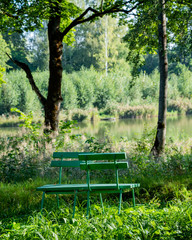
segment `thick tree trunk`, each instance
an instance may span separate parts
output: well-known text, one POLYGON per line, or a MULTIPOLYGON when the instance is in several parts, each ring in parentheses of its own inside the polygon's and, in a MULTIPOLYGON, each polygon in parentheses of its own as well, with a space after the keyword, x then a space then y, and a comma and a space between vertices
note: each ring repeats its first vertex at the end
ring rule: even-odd
POLYGON ((164 151, 166 136, 166 122, 167 102, 167 94, 168 74, 168 68, 167 47, 166 25, 165 0, 159 0, 159 3, 161 7, 161 10, 159 16, 159 21, 160 21, 158 29, 159 37, 159 60, 160 80, 159 101, 159 108, 158 117, 157 130, 156 137, 153 148, 152 147, 151 153, 155 156, 159 156, 164 151))
POLYGON ((45 125, 46 129, 54 131, 56 131, 58 127, 59 117, 60 105, 62 100, 61 93, 62 70, 62 48, 63 50, 62 37, 60 30, 59 32, 60 20, 60 16, 51 18, 48 24, 48 32, 50 57, 49 62, 49 74, 50 72, 49 81, 48 94, 46 103, 44 107, 45 113, 45 125))

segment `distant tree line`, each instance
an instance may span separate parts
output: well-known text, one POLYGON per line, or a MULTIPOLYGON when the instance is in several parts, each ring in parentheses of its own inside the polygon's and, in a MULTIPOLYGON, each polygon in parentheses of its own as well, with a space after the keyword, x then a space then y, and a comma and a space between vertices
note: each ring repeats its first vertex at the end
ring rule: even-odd
MULTIPOLYGON (((79 71, 75 71, 71 73, 64 72, 64 76, 65 82, 62 83, 62 95, 63 101, 61 107, 64 110, 97 108, 99 110, 103 110, 111 107, 114 105, 128 105, 132 106, 143 105, 152 105, 157 108, 158 103, 159 85, 159 71, 156 69, 150 74, 143 72, 133 79, 131 73, 131 66, 122 61, 121 66, 117 66, 106 75, 105 72, 99 72, 93 66, 89 69, 83 68, 79 71)), ((43 110, 38 100, 36 95, 32 90, 26 79, 25 73, 20 70, 6 72, 5 79, 7 83, 2 85, 0 89, 0 114, 9 114, 12 107, 16 107, 25 113, 32 111, 43 115, 43 110)), ((169 75, 168 86, 168 110, 181 112, 186 109, 185 102, 189 103, 192 95, 192 72, 185 65, 178 63, 176 66, 177 72, 169 75)), ((44 71, 38 71, 34 72, 34 75, 37 80, 37 84, 39 88, 45 96, 47 93, 47 87, 48 70, 44 71)))

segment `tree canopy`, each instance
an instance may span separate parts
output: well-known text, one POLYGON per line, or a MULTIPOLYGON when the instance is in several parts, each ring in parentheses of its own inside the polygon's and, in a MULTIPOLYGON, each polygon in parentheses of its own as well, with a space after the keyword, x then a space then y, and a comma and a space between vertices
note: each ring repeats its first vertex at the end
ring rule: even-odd
MULTIPOLYGON (((135 68, 135 72, 145 62, 143 56, 147 54, 156 54, 158 49, 158 30, 159 18, 158 20, 159 12, 159 5, 158 0, 151 0, 145 2, 145 4, 138 6, 136 13, 133 19, 128 21, 125 19, 122 20, 122 23, 128 22, 129 30, 124 38, 124 40, 129 44, 129 52, 128 59, 134 63, 135 68)), ((188 50, 188 54, 192 49, 191 35, 192 31, 192 14, 191 1, 187 0, 182 1, 180 0, 167 0, 166 3, 166 8, 165 8, 167 20, 167 35, 168 49, 170 50, 175 48, 179 49, 183 56, 188 50)), ((177 61, 179 57, 172 55, 172 61, 174 61, 173 56, 177 61)))

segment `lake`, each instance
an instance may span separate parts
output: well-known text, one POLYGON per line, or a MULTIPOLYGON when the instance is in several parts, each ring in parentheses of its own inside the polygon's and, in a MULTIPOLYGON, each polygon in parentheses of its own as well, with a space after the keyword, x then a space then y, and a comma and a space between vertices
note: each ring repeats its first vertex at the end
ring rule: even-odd
MULTIPOLYGON (((74 132, 78 134, 86 134, 89 136, 94 136, 97 138, 103 138, 104 134, 106 131, 111 135, 117 138, 125 137, 130 140, 134 138, 140 138, 142 134, 146 128, 150 130, 156 129, 157 122, 157 118, 152 118, 148 119, 122 119, 114 121, 99 121, 94 123, 90 122, 84 122, 78 123, 78 128, 74 132)), ((188 116, 183 116, 167 117, 167 139, 171 137, 174 139, 182 139, 192 137, 192 115, 188 116)), ((19 127, 9 128, 10 127, 0 128, 0 135, 16 135, 20 129, 19 127)))
MULTIPOLYGON (((125 137, 129 139, 129 140, 135 138, 140 138, 145 129, 150 129, 148 130, 156 129, 157 123, 157 118, 152 118, 148 119, 122 119, 114 121, 100 121, 95 123, 87 122, 83 122, 78 124, 80 130, 76 130, 76 133, 81 133, 86 134, 90 136, 94 136, 98 138, 102 138, 104 135, 105 131, 109 132, 111 135, 116 137, 117 138, 125 137)), ((185 138, 192 137, 192 117, 191 115, 189 116, 182 116, 168 117, 167 120, 167 138, 181 139, 185 138)))

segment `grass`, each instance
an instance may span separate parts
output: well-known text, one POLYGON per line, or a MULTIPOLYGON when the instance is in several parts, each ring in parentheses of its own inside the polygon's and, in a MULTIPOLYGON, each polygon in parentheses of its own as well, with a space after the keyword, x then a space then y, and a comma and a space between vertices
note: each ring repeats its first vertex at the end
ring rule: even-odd
POLYGON ((117 214, 117 204, 108 201, 104 203, 105 210, 105 214, 102 214, 102 210, 98 204, 92 204, 91 215, 90 219, 86 219, 84 210, 81 206, 77 206, 75 218, 72 220, 72 212, 68 204, 64 204, 60 210, 46 211, 42 214, 34 211, 31 215, 20 218, 13 218, 0 223, 0 233, 1 239, 44 239, 48 240, 57 239, 120 239, 168 239, 191 239, 192 235, 191 227, 192 225, 192 220, 191 193, 188 192, 188 195, 184 201, 176 200, 167 203, 165 207, 161 208, 158 200, 156 199, 151 200, 147 205, 131 207, 125 202, 123 204, 122 210, 120 215, 117 214))
MULTIPOLYGON (((0 187, 0 239, 47 239, 45 240, 59 239, 139 239, 143 240, 158 239, 176 240, 181 239, 192 239, 192 178, 191 174, 192 164, 191 139, 175 143, 169 143, 164 156, 157 161, 149 156, 154 132, 147 132, 143 134, 142 138, 134 142, 123 140, 119 142, 112 139, 108 136, 101 142, 94 138, 87 139, 83 138, 71 139, 65 135, 60 135, 53 141, 42 136, 35 131, 25 133, 23 136, 16 136, 8 139, 0 138, 0 147, 1 151, 0 166, 0 174, 2 181, 0 187), (46 196, 45 205, 45 211, 40 215, 41 193, 35 191, 36 187, 50 183, 55 183, 55 173, 48 168, 52 153, 55 149, 55 146, 61 146, 56 150, 63 151, 87 151, 94 150, 100 152, 112 151, 117 152, 123 151, 127 152, 127 156, 130 164, 130 175, 124 172, 120 176, 120 182, 129 181, 141 183, 141 188, 136 189, 136 203, 139 204, 136 208, 132 208, 131 203, 131 193, 125 193, 123 196, 122 213, 118 216, 118 195, 103 195, 105 214, 103 214, 97 195, 91 196, 91 215, 89 219, 86 219, 86 195, 78 196, 78 201, 75 218, 72 220, 73 196, 60 196, 60 210, 57 209, 56 199, 54 195, 46 196)), ((83 175, 76 171, 70 171, 70 180, 77 179, 78 183, 83 175)), ((94 178, 100 177, 108 179, 111 175, 107 175, 93 174, 94 178)))
POLYGON ((151 180, 149 186, 141 184, 141 188, 136 191, 136 198, 137 206, 133 208, 131 202, 131 194, 125 193, 123 196, 122 210, 120 215, 118 215, 118 195, 103 195, 105 214, 102 214, 98 196, 93 194, 91 197, 91 214, 89 219, 86 219, 86 196, 79 195, 77 203, 75 219, 72 219, 73 200, 73 196, 60 196, 60 209, 57 209, 55 195, 50 195, 46 196, 45 203, 46 208, 41 215, 40 211, 41 193, 34 191, 36 187, 50 182, 50 179, 37 179, 14 184, 5 184, 1 183, 0 194, 0 220, 0 238, 4 240, 18 239, 44 239, 48 240, 57 239, 139 239, 168 239, 192 239, 192 233, 191 229, 192 223, 192 191, 186 188, 185 183, 190 180, 189 189, 192 179, 183 177, 183 179, 178 177, 177 181, 168 181, 161 185, 151 180))
MULTIPOLYGON (((147 182, 144 178, 140 179, 141 187, 136 190, 136 208, 132 208, 132 197, 130 192, 124 193, 123 198, 122 211, 120 217, 117 213, 118 209, 118 195, 109 195, 105 194, 103 197, 105 210, 104 216, 100 205, 98 194, 91 195, 91 215, 90 219, 86 220, 86 195, 79 195, 77 205, 75 220, 72 219, 73 199, 73 195, 60 195, 60 210, 57 209, 57 203, 55 195, 46 195, 43 216, 40 215, 40 205, 42 193, 36 191, 35 188, 44 184, 57 182, 50 178, 46 179, 40 179, 30 180, 18 183, 1 183, 0 190, 0 233, 1 239, 36 239, 77 239, 76 233, 80 239, 84 239, 83 237, 86 232, 87 239, 169 239, 170 235, 174 239, 182 239, 180 235, 188 236, 186 232, 191 223, 192 215, 191 202, 192 204, 192 177, 189 175, 166 180, 161 178, 158 182, 155 177, 151 177, 147 182), (176 218, 178 223, 179 230, 176 234, 172 229, 176 218), (168 228, 165 228, 164 222, 167 223, 168 228), (67 230, 70 237, 65 236, 67 230), (187 221, 185 225, 182 221, 187 221), (142 238, 143 233, 146 237, 142 238), (38 236, 38 230, 40 235, 38 236)), ((191 238, 182 238, 186 240, 191 238)))

